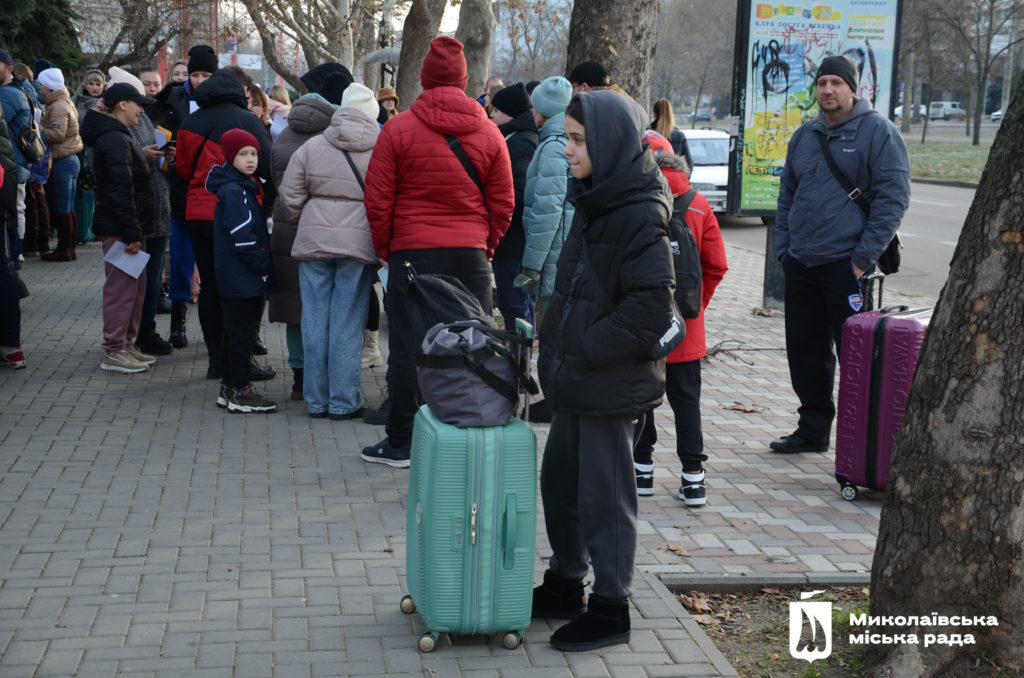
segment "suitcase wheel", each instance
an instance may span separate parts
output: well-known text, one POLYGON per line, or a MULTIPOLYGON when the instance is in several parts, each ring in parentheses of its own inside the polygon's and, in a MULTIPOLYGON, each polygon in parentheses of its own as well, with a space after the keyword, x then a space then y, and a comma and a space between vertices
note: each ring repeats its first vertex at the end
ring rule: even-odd
POLYGON ((414 601, 410 595, 406 595, 401 598, 400 607, 401 611, 407 614, 412 614, 416 612, 417 608, 414 601))
POLYGON ((844 500, 851 501, 855 500, 858 496, 859 492, 856 486, 849 484, 842 484, 841 495, 844 500))
POLYGON ((421 652, 428 653, 435 650, 437 643, 437 636, 429 632, 425 632, 421 636, 418 642, 418 646, 421 652))
POLYGON ((502 640, 505 647, 510 650, 515 649, 521 644, 523 636, 520 632, 511 631, 504 634, 502 640))

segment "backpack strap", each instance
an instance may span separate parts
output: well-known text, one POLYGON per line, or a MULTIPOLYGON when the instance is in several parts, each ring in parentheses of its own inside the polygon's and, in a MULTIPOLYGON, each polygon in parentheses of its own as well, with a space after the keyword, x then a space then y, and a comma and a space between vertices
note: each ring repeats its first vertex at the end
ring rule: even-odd
POLYGON ((695 196, 697 192, 691 185, 691 188, 685 193, 681 195, 674 200, 674 209, 684 216, 695 196))

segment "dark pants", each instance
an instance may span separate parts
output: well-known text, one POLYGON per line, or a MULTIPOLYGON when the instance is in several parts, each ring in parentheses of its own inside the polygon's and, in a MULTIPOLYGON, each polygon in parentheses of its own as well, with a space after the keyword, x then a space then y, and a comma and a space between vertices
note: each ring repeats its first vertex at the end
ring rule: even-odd
MULTIPOLYGON (((201 327, 208 352, 212 354, 219 351, 223 332, 223 313, 221 307, 222 301, 220 297, 215 274, 214 251, 213 222, 207 221, 186 221, 185 225, 191 239, 197 268, 199 273, 201 286, 198 302, 198 311, 201 327)), ((255 329, 253 329, 253 339, 255 339, 255 329)))
POLYGON ((13 239, 17 240, 17 231, 13 229, 7 230, 4 224, 4 220, 0 217, 0 228, 3 241, 0 245, 0 345, 8 347, 20 346, 20 322, 21 318, 19 288, 9 243, 8 233, 13 234, 13 239))
POLYGON ((233 388, 244 388, 249 382, 248 374, 250 359, 255 341, 258 327, 262 317, 264 305, 264 296, 246 298, 220 298, 220 305, 223 315, 223 327, 224 331, 222 344, 223 382, 233 388))
MULTIPOLYGON (((366 325, 365 329, 374 332, 379 331, 380 319, 380 299, 377 297, 375 285, 371 285, 369 300, 369 305, 366 325)), ((373 280, 376 282, 376 275, 373 280)))
POLYGON ((150 255, 144 274, 146 278, 146 291, 142 311, 141 322, 144 329, 149 323, 155 323, 159 300, 161 293, 161 283, 164 261, 164 254, 167 248, 168 236, 146 238, 146 250, 150 255))
POLYGON ((550 570, 559 577, 581 582, 588 572, 588 564, 592 564, 594 571, 593 593, 612 600, 623 600, 630 595, 637 544, 637 493, 632 456, 634 429, 634 416, 584 416, 555 412, 542 459, 540 482, 547 533, 553 554, 549 562, 550 570))
POLYGON ((515 318, 521 318, 535 326, 535 299, 514 286, 514 280, 521 270, 521 263, 517 260, 496 260, 492 260, 498 307, 504 319, 506 331, 515 331, 515 318))
MULTIPOLYGON (((698 473, 702 468, 702 463, 709 458, 703 452, 702 424, 700 411, 701 371, 700 360, 680 363, 666 363, 666 396, 674 415, 676 438, 676 451, 684 472, 698 473)), ((636 432, 636 443, 633 455, 635 463, 648 465, 653 463, 652 456, 657 437, 653 410, 649 410, 641 426, 639 420, 636 432)))
POLYGON ((393 253, 389 260, 388 288, 385 300, 389 326, 389 350, 387 382, 391 407, 386 432, 392 446, 406 445, 411 441, 414 416, 418 407, 419 393, 416 377, 415 353, 421 346, 423 335, 417 332, 410 316, 407 298, 408 282, 403 263, 409 261, 418 274, 445 274, 458 278, 479 301, 485 312, 491 313, 492 304, 490 271, 484 250, 465 248, 449 249, 412 250, 393 253))
POLYGON ((835 413, 833 394, 837 355, 841 354, 842 326, 846 319, 860 310, 861 292, 849 258, 812 268, 804 265, 788 255, 783 261, 785 277, 785 322, 787 355, 793 388, 800 401, 797 435, 810 442, 828 444, 835 413))
POLYGON ((24 238, 30 245, 31 251, 37 251, 39 242, 47 240, 50 236, 50 221, 49 212, 44 185, 30 182, 26 184, 25 201, 25 216, 26 230, 24 238))

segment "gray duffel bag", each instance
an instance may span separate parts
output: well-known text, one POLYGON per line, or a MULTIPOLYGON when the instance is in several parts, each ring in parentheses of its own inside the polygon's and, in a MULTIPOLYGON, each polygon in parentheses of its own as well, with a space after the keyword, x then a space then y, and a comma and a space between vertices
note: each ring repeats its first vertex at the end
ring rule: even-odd
POLYGON ((428 330, 416 358, 418 383, 424 401, 441 421, 461 428, 501 426, 506 425, 514 414, 519 401, 520 383, 531 393, 537 393, 537 385, 524 372, 515 357, 519 345, 528 344, 529 339, 489 327, 473 320, 451 323, 438 323, 428 330), (509 348, 510 344, 517 347, 515 353, 509 348))

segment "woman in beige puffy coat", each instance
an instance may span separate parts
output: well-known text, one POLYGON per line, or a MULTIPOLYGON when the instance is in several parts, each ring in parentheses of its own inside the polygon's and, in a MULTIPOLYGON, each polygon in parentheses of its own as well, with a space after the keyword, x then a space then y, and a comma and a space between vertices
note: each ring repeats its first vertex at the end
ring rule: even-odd
POLYGON ((45 102, 45 113, 42 119, 42 126, 46 141, 51 150, 53 162, 46 188, 48 194, 54 190, 56 199, 50 201, 57 206, 56 212, 51 214, 51 220, 58 234, 58 246, 51 252, 40 256, 45 261, 68 261, 76 258, 75 248, 77 229, 77 219, 74 208, 74 203, 80 164, 77 154, 83 150, 83 143, 79 134, 79 123, 77 111, 66 88, 62 72, 57 68, 50 68, 41 72, 37 77, 45 102))
POLYGON ((301 320, 303 347, 305 355, 303 392, 309 415, 315 418, 348 419, 360 416, 363 405, 360 393, 362 331, 365 326, 372 283, 378 257, 374 251, 363 201, 363 183, 373 147, 379 134, 378 106, 371 90, 353 83, 344 91, 341 106, 322 135, 306 142, 291 157, 277 196, 282 203, 289 223, 298 224, 291 257, 299 261, 300 288, 303 304, 301 320))

